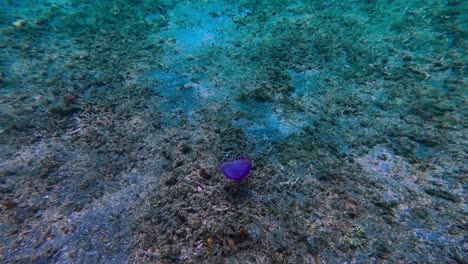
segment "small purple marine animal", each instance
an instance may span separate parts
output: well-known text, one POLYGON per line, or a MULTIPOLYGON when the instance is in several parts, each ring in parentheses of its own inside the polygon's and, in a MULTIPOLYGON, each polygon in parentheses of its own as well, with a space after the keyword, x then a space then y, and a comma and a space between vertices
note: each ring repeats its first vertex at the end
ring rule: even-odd
POLYGON ((236 159, 231 161, 223 162, 220 164, 219 168, 224 175, 228 178, 235 181, 239 182, 246 178, 248 175, 250 171, 252 165, 252 161, 249 158, 245 157, 240 157, 236 159))

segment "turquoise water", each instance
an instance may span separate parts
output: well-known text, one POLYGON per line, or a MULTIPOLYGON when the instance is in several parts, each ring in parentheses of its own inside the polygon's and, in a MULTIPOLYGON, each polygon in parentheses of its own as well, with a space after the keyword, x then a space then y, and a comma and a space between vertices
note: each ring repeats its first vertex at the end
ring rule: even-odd
POLYGON ((0 261, 9 263, 466 263, 466 145, 467 3, 455 0, 439 1, 129 1, 4 1, 0 1, 0 184, 1 216, 0 261), (241 182, 232 182, 219 171, 219 163, 243 158, 253 161, 249 176, 241 182))

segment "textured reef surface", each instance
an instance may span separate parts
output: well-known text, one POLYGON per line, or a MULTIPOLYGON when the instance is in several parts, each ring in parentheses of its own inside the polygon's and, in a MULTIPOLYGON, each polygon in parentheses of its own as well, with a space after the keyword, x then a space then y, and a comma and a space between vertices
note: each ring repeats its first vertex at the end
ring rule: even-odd
POLYGON ((402 0, 388 1, 279 1, 214 1, 86 0, 0 1, 0 232, 0 263, 467 263, 466 217, 467 151, 467 4, 462 0, 432 1, 402 0))

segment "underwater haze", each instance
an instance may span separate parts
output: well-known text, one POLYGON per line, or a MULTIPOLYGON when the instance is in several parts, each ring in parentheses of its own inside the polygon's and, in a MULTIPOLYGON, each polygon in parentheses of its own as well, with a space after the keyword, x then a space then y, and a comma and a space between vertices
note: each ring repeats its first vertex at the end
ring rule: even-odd
POLYGON ((468 1, 458 0, 320 0, 203 0, 199 1, 149 0, 0 0, 0 263, 8 263, 452 263, 468 263, 467 200, 468 164, 467 97, 468 1))

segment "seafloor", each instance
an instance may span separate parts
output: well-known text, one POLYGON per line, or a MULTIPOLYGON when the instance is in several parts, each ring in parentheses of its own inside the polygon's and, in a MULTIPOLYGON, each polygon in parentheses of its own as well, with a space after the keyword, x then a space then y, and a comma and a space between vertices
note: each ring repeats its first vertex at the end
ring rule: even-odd
POLYGON ((467 184, 467 61, 468 5, 464 0, 270 1, 178 1, 122 0, 106 1, 84 0, 0 0, 0 263, 468 263, 467 184), (219 162, 247 155, 254 163, 248 179, 236 185, 218 171, 219 162))

